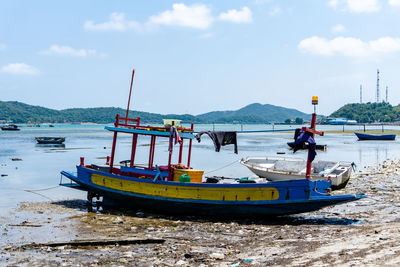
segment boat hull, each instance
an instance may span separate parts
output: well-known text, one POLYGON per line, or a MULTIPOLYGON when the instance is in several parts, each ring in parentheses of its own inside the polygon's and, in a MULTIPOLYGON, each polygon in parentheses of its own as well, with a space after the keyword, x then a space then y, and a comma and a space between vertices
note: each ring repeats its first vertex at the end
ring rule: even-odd
POLYGON ((65 138, 61 137, 35 137, 35 141, 36 140, 38 144, 62 144, 65 140, 65 138))
POLYGON ((395 140, 396 136, 395 134, 391 135, 374 135, 358 133, 355 132, 354 134, 358 137, 359 140, 386 140, 390 141, 391 140, 395 140))
POLYGON ((20 129, 18 128, 12 128, 4 127, 0 127, 2 131, 20 131, 20 129))
MULTIPOLYGON (((116 203, 120 207, 149 210, 167 214, 202 215, 200 216, 259 217, 285 215, 313 211, 328 206, 356 200, 363 197, 352 195, 334 196, 324 195, 319 192, 326 192, 330 186, 330 182, 322 181, 313 182, 305 179, 301 180, 284 182, 271 182, 259 184, 224 184, 186 183, 155 181, 147 179, 134 178, 97 171, 89 168, 78 166, 78 175, 67 172, 60 172, 65 176, 78 184, 80 189, 103 197, 106 202, 116 203)), ((70 184, 61 184, 71 188, 70 184)))

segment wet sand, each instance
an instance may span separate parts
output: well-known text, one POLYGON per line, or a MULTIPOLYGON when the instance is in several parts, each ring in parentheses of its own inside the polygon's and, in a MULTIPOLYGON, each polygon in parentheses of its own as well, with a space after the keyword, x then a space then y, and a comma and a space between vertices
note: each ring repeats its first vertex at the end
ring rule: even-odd
POLYGON ((37 266, 111 266, 179 266, 258 266, 275 265, 304 266, 341 265, 345 266, 360 265, 377 265, 398 266, 400 262, 400 207, 398 190, 400 186, 400 162, 384 162, 379 168, 366 170, 353 178, 345 190, 340 190, 337 194, 365 192, 368 197, 359 201, 324 209, 320 211, 266 220, 241 220, 205 219, 193 217, 168 217, 136 211, 132 213, 118 211, 100 212, 89 212, 87 202, 83 200, 33 203, 23 203, 8 217, 0 217, 0 265, 37 266), (78 245, 81 240, 92 241, 111 241, 103 245, 101 243, 78 245), (135 244, 123 245, 127 240, 135 244))

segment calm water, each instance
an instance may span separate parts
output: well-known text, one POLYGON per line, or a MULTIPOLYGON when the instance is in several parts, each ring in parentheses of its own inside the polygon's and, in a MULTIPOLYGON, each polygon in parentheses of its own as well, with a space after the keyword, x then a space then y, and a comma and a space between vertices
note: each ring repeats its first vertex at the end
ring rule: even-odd
MULTIPOLYGON (((20 201, 44 201, 80 198, 85 199, 86 193, 56 186, 60 183, 60 170, 66 170, 75 171, 75 167, 78 163, 81 156, 85 157, 85 163, 105 164, 105 156, 110 155, 112 134, 104 129, 104 125, 56 125, 53 129, 46 126, 38 127, 22 127, 19 132, 0 131, 0 174, 7 175, 0 178, 0 215, 14 208, 20 201), (37 145, 34 136, 59 136, 66 137, 65 147, 60 147, 37 145), (53 188, 48 190, 34 191, 48 188, 53 188), (14 162, 13 158, 22 159, 14 162)), ((241 158, 249 156, 276 156, 278 152, 285 152, 284 156, 297 157, 306 159, 306 151, 299 151, 294 155, 288 148, 286 142, 292 141, 292 133, 250 133, 238 135, 238 142, 239 154, 233 154, 233 146, 223 147, 219 153, 215 152, 212 142, 207 136, 203 136, 201 143, 194 141, 191 166, 196 169, 203 169, 207 175, 220 175, 238 177, 253 175, 248 170, 236 162, 241 158)), ((400 141, 367 141, 359 142, 353 134, 329 134, 323 137, 317 137, 317 143, 328 145, 328 150, 324 152, 318 152, 317 159, 326 160, 342 160, 355 162, 360 170, 367 166, 374 166, 387 159, 397 159, 400 154, 400 141)), ((273 125, 195 125, 195 131, 210 130, 271 130, 273 125)), ((131 142, 130 135, 121 134, 117 149, 116 162, 129 158, 131 142)), ((167 165, 168 157, 167 147, 168 140, 159 138, 157 143, 155 161, 159 165, 167 165)), ((149 138, 139 138, 138 153, 136 157, 136 163, 146 163, 149 151, 149 138)), ((342 126, 320 126, 319 130, 342 130, 342 126)), ((346 126, 345 130, 362 130, 357 126, 346 126)), ((274 129, 288 129, 288 126, 276 125, 274 129)), ((399 126, 389 128, 399 130, 399 126)), ((382 129, 379 125, 375 129, 382 129)))

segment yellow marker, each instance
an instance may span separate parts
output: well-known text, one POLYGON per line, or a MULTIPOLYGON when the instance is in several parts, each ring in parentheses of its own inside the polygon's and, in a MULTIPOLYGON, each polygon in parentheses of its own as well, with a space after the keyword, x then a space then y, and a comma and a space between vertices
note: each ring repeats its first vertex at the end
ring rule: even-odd
POLYGON ((318 96, 312 96, 312 105, 318 105, 318 96))

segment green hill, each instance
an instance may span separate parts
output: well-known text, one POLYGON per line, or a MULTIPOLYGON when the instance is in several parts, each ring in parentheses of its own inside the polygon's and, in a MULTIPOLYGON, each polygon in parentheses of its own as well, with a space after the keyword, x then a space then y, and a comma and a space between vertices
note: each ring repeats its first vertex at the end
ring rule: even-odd
POLYGON ((234 111, 216 111, 203 114, 197 116, 197 117, 209 122, 229 123, 236 122, 268 123, 273 122, 282 122, 289 118, 294 119, 298 117, 304 119, 309 120, 311 119, 311 115, 299 111, 295 109, 292 109, 266 104, 263 105, 258 103, 254 103, 246 106, 238 110, 234 111))
POLYGON ((368 103, 358 104, 360 103, 347 104, 331 114, 330 117, 339 117, 357 121, 361 123, 384 122, 391 122, 400 120, 400 106, 393 106, 388 103, 383 102, 381 103, 372 103, 368 103))
MULTIPOLYGON (((188 114, 160 114, 136 111, 130 111, 129 117, 141 117, 142 123, 161 123, 163 118, 173 118, 182 120, 183 123, 210 123, 214 122, 221 123, 257 123, 282 122, 288 118, 294 119, 298 117, 305 119, 310 119, 310 115, 301 112, 294 109, 289 109, 267 104, 263 105, 256 103, 244 107, 235 111, 215 111, 196 116, 188 114)), ((16 123, 41 123, 46 122, 53 123, 76 122, 110 123, 114 122, 116 114, 125 115, 127 111, 121 108, 110 107, 88 108, 76 108, 59 110, 50 109, 38 106, 34 106, 14 101, 7 101, 9 102, 0 101, 0 120, 8 121, 12 121, 16 123)))
MULTIPOLYGON (((11 121, 15 123, 40 123, 47 122, 52 123, 75 122, 111 123, 115 121, 116 114, 119 114, 123 116, 126 114, 126 109, 111 107, 89 108, 76 108, 61 110, 55 110, 37 106, 33 106, 14 101, 4 102, 0 100, 0 120, 11 121)), ((141 121, 144 123, 162 123, 162 118, 171 118, 180 119, 185 123, 193 122, 194 123, 202 123, 203 121, 192 115, 185 114, 183 115, 170 114, 164 115, 152 113, 136 111, 129 111, 129 117, 141 117, 141 121)))

